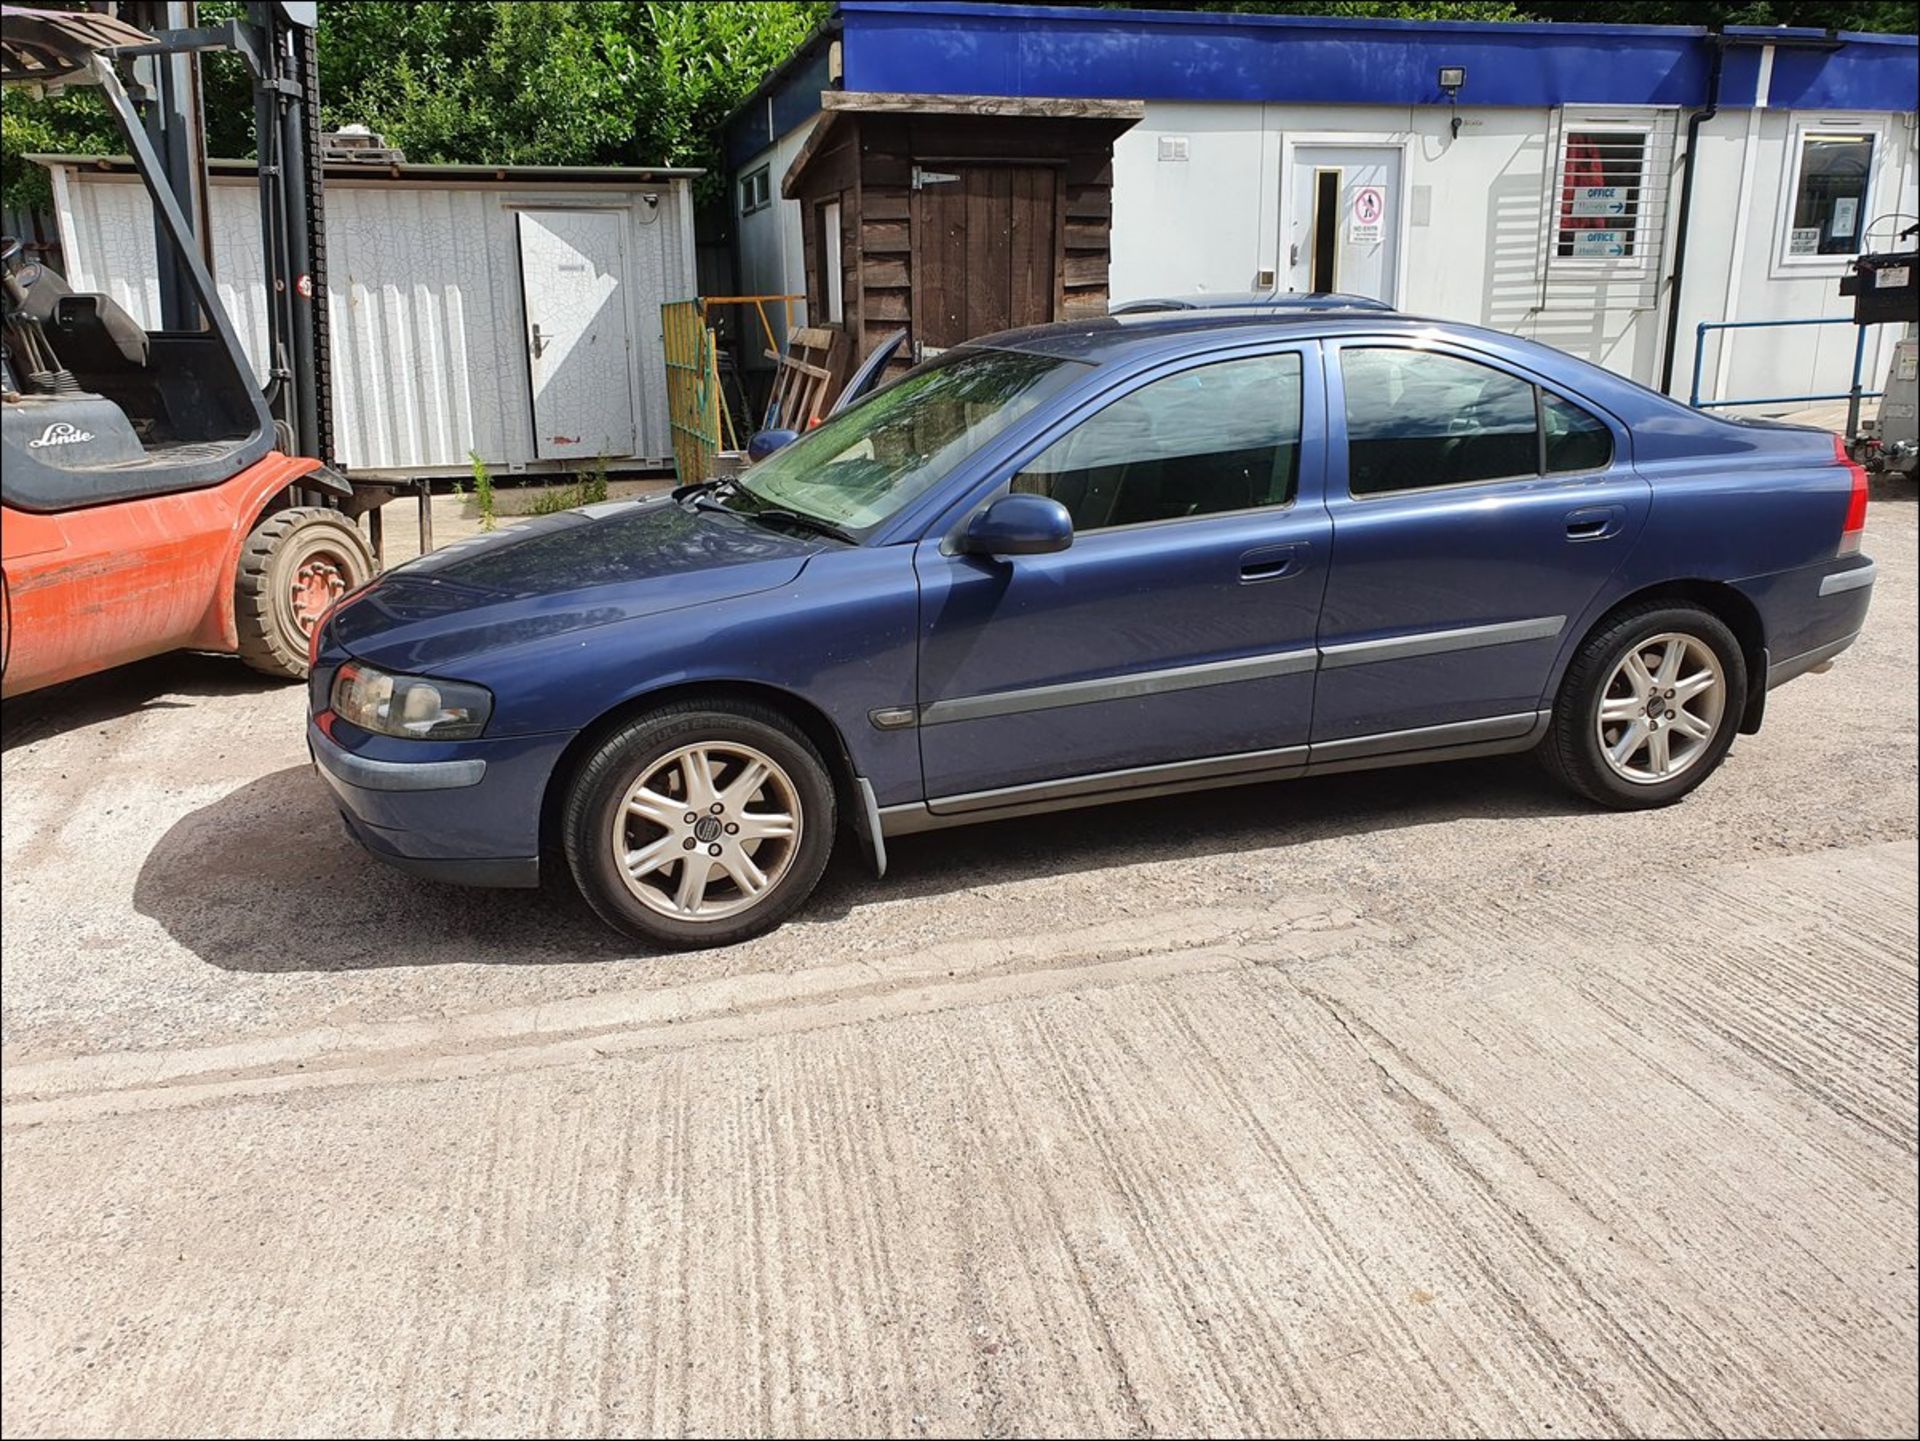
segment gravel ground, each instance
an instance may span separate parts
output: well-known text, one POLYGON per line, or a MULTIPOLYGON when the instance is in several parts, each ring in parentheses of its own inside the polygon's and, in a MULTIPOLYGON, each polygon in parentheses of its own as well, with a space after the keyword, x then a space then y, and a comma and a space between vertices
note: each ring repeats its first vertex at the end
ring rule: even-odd
POLYGON ((883 883, 842 857, 803 917, 767 939, 715 954, 636 957, 563 898, 444 890, 388 872, 348 843, 303 754, 300 696, 217 658, 169 657, 7 704, 4 719, 4 1426, 8 1433, 605 1431, 1913 1434, 1916 1408, 1916 514, 1911 485, 1877 488, 1867 545, 1881 569, 1869 630, 1833 671, 1775 693, 1766 728, 1681 808, 1627 817, 1582 808, 1515 759, 1348 775, 902 840, 883 883))

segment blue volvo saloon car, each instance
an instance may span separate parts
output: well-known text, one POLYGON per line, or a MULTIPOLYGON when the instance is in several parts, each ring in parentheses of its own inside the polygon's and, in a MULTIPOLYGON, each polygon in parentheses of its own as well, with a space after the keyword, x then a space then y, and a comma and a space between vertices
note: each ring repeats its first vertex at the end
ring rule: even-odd
POLYGON ((1769 689, 1831 661, 1862 629, 1875 568, 1860 552, 1867 482, 1828 432, 1707 416, 1541 345, 1484 330, 1378 312, 1195 311, 1054 325, 985 337, 915 368, 734 480, 593 506, 457 543, 386 574, 341 602, 314 637, 309 743, 354 837, 395 866, 450 881, 524 887, 559 866, 612 926, 661 947, 730 943, 775 925, 803 903, 842 837, 884 874, 888 844, 912 832, 1152 795, 1357 769, 1529 750, 1577 794, 1603 807, 1646 808, 1674 802, 1708 778, 1738 734, 1759 729, 1769 689))

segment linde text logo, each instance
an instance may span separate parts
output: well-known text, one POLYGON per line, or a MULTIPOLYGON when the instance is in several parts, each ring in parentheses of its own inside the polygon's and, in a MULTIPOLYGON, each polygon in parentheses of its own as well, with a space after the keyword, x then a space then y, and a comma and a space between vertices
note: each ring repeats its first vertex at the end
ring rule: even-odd
POLYGON ((95 439, 93 433, 80 429, 69 422, 54 422, 46 427, 38 438, 28 442, 28 448, 41 448, 82 443, 95 439))

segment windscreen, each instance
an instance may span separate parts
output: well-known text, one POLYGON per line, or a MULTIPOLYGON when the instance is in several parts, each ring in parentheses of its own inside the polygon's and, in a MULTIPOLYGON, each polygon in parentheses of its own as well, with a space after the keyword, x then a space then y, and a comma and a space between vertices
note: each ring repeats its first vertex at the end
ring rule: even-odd
POLYGON ((1016 351, 959 349, 907 374, 746 471, 738 485, 760 502, 810 516, 856 534, 868 532, 948 476, 966 458, 1085 371, 1083 363, 1016 351))

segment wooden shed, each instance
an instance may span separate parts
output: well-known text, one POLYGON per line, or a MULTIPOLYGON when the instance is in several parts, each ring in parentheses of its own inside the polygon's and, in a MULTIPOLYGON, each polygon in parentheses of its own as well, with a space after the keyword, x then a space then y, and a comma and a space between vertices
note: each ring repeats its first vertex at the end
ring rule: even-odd
POLYGON ((782 196, 800 202, 809 320, 845 332, 844 365, 853 366, 881 339, 904 326, 909 340, 894 364, 898 368, 979 335, 1017 326, 1107 314, 1113 141, 1145 113, 1138 101, 885 94, 827 90, 821 96, 823 114, 782 181, 782 196))

